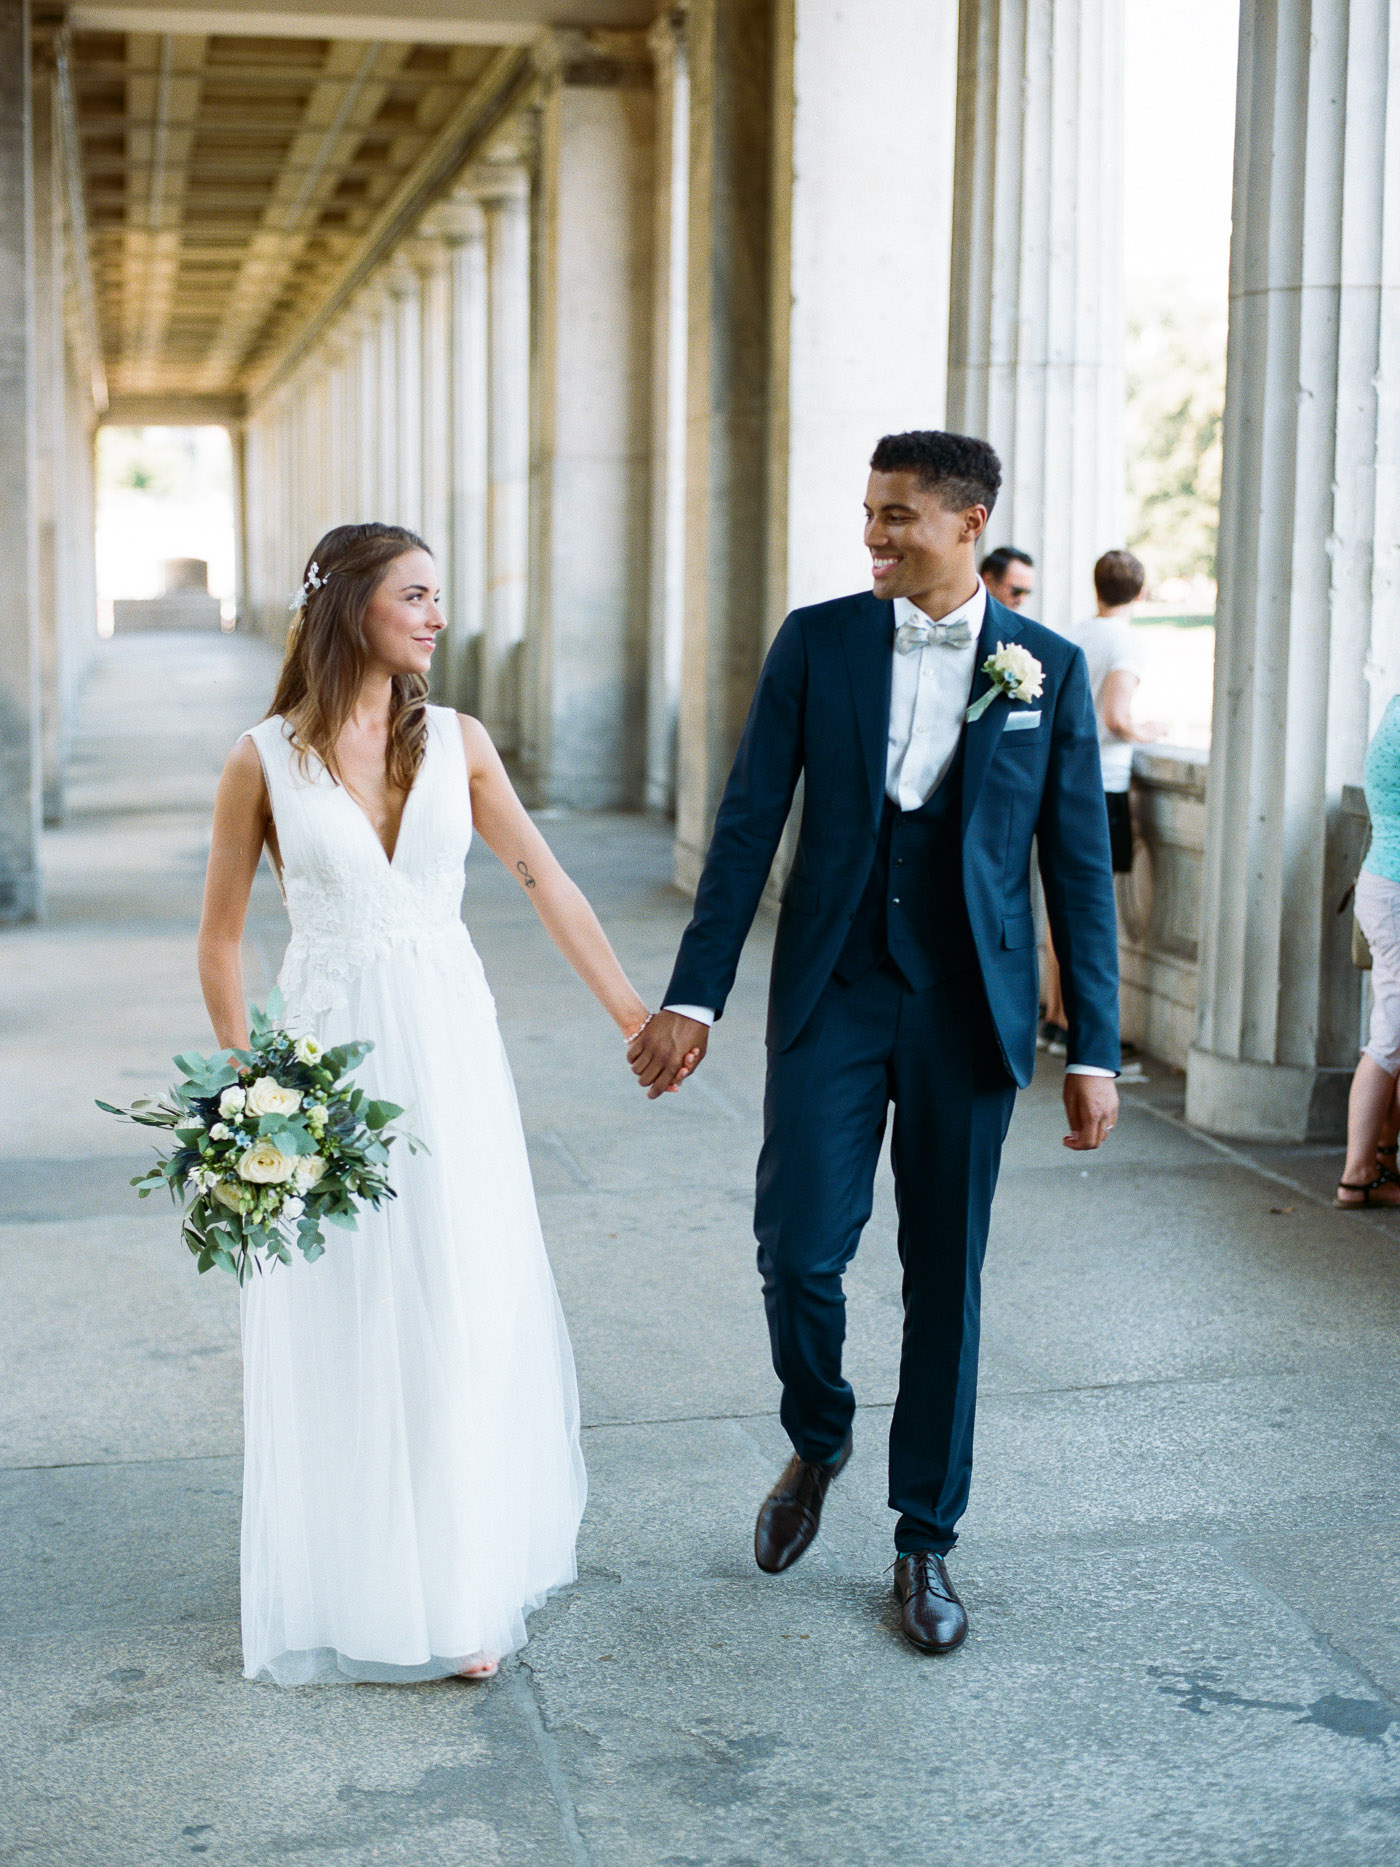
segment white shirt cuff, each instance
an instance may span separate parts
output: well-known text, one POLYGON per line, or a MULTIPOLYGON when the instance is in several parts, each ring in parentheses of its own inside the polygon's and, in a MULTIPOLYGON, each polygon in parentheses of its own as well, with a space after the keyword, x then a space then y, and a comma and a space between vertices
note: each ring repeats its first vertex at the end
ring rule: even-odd
POLYGON ((1074 1074, 1097 1077, 1116 1078, 1119 1072, 1100 1067, 1083 1064, 1067 1064, 1066 1069, 1066 1074, 1074 1074))
POLYGON ((710 1008, 685 1004, 666 1004, 662 1009, 701 1023, 707 1026, 712 1026, 715 1019, 715 1011, 710 1008))

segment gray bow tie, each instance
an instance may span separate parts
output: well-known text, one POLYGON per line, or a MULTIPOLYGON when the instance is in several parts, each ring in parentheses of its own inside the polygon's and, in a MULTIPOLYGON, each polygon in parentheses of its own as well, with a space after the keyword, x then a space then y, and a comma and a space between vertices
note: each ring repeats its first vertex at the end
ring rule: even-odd
POLYGON ((896 632, 895 643, 898 653, 910 653, 931 643, 952 647, 966 646, 973 638, 969 622, 965 619, 954 622, 922 621, 901 623, 896 632))

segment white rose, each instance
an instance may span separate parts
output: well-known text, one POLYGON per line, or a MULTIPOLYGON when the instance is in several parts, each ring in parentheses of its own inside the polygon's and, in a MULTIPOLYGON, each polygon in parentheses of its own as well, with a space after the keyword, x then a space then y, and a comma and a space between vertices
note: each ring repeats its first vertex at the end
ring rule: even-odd
POLYGON ((300 1198, 294 1196, 284 1200, 281 1209, 284 1216, 293 1220, 299 1219, 305 1211, 304 1201, 300 1198))
POLYGON ((215 1122, 208 1131, 210 1138, 217 1141, 227 1140, 230 1136, 232 1130, 223 1122, 215 1122))
POLYGON ((301 1094, 277 1083, 275 1079, 266 1076, 255 1081, 247 1093, 246 1107, 249 1114, 259 1116, 276 1114, 290 1116, 301 1107, 301 1094))
POLYGON ((309 1190, 324 1174, 326 1167, 325 1159, 318 1154, 299 1157, 295 1165, 294 1178, 298 1192, 303 1193, 309 1190))
POLYGON ((220 1114, 226 1117, 236 1114, 245 1107, 245 1093, 242 1087, 235 1085, 224 1090, 220 1098, 219 1105, 220 1114))
POLYGON ((1037 659, 1021 644, 999 644, 995 655, 992 659, 993 667, 1005 677, 1008 690, 1019 700, 1031 700, 1041 696, 1043 689, 1043 668, 1037 659))
POLYGON ((297 1166, 297 1157, 285 1153, 270 1140, 264 1139, 250 1146, 242 1155, 237 1164, 238 1174, 243 1180, 257 1184, 280 1184, 292 1178, 297 1166))
POLYGON ((212 1197, 227 1208, 235 1212, 243 1210, 249 1198, 243 1188, 228 1182, 219 1182, 212 1187, 212 1197))
POLYGON ((323 1054, 323 1047, 311 1036, 302 1036, 295 1041, 294 1054, 301 1063, 310 1066, 319 1062, 323 1054))

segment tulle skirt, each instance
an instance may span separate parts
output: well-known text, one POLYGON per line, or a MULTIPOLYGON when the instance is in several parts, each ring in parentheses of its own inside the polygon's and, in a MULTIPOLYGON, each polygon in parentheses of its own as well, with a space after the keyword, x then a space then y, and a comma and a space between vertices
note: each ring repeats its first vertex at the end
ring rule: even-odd
POLYGON ((575 1540, 586 1494, 572 1353, 540 1230, 514 1087, 479 962, 463 928, 444 956, 390 950, 362 971, 325 1011, 297 1007, 295 979, 288 979, 288 1024, 328 1045, 362 1037, 376 1044, 355 1078, 372 1094, 405 1105, 405 1124, 431 1151, 414 1156, 396 1144, 390 1173, 398 1198, 362 1215, 357 1233, 327 1228, 325 1257, 256 1276, 242 1291, 245 1423, 241 1572, 245 1675, 287 1685, 438 1678, 523 1645, 526 1614, 575 1575, 575 1540))

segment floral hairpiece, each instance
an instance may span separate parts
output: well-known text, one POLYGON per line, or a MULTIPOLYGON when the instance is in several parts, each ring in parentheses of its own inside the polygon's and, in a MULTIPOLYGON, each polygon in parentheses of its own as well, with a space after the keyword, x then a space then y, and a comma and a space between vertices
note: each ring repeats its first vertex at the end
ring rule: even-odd
POLYGON ((311 592, 322 587, 332 573, 328 571, 324 576, 320 573, 318 564, 313 560, 308 569, 307 575, 300 588, 291 598, 288 607, 291 613, 304 606, 311 592))

